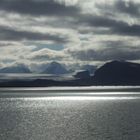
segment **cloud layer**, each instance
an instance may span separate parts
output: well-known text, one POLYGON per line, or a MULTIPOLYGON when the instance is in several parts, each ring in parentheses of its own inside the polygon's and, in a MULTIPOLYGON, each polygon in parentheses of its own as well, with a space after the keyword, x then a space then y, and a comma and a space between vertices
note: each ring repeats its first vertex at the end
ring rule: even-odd
POLYGON ((30 65, 35 64, 39 64, 46 63, 52 61, 59 61, 62 63, 75 65, 75 63, 85 64, 86 63, 103 62, 112 60, 117 59, 135 61, 140 61, 140 43, 139 39, 140 33, 140 2, 137 0, 102 0, 98 1, 88 0, 87 1, 83 0, 27 0, 29 1, 21 0, 1 0, 0 9, 0 62, 1 66, 11 65, 11 63, 21 63, 30 65))

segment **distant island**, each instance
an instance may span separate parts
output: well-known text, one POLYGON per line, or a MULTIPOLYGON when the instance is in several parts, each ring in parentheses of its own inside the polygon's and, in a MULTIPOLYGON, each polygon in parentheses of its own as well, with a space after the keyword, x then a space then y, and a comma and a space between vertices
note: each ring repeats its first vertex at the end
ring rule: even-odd
MULTIPOLYGON (((72 76, 75 78, 71 79, 60 80, 48 79, 41 79, 23 80, 13 80, 0 82, 0 87, 40 87, 59 86, 112 86, 116 85, 121 86, 134 85, 140 85, 140 64, 136 63, 129 62, 123 61, 112 61, 106 63, 100 67, 95 71, 94 75, 90 75, 90 72, 87 70, 85 70, 78 72, 74 75, 72 76)), ((50 73, 53 71, 53 73, 57 73, 57 71, 53 70, 51 70, 56 67, 59 71, 58 72, 58 74, 64 74, 69 72, 63 67, 57 63, 53 63, 47 67, 49 68, 44 71, 48 71, 50 73)), ((26 71, 24 67, 24 71, 26 72, 30 72, 26 67, 26 71)))

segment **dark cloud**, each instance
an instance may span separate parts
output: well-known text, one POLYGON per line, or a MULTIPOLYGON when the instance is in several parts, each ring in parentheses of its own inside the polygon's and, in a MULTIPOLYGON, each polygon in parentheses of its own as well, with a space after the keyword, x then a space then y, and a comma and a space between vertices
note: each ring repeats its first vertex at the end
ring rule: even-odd
MULTIPOLYGON (((46 15, 65 16, 77 16, 77 18, 75 22, 72 23, 77 25, 77 22, 81 25, 85 26, 98 27, 98 30, 94 31, 95 34, 119 34, 133 36, 139 36, 140 34, 140 25, 134 25, 130 26, 128 23, 121 20, 109 18, 107 15, 102 14, 99 16, 92 14, 80 14, 80 10, 78 7, 74 6, 65 6, 64 4, 57 2, 53 0, 40 0, 42 1, 36 0, 27 0, 29 1, 21 0, 1 0, 0 6, 0 10, 2 10, 10 12, 16 12, 21 14, 40 15, 46 15), (110 29, 108 30, 103 30, 99 28, 101 27, 106 27, 110 29)), ((110 7, 115 10, 117 11, 114 12, 124 12, 126 13, 138 15, 139 13, 139 5, 134 2, 116 1, 115 3, 114 1, 114 6, 110 7)), ((109 9, 111 8, 107 5, 101 5, 96 5, 96 7, 101 9, 103 14, 108 7, 109 9)), ((69 27, 69 23, 67 23, 69 28, 73 28, 71 26, 69 27)), ((36 37, 37 38, 38 38, 37 34, 36 37)))
POLYGON ((128 23, 121 21, 116 20, 118 19, 114 20, 116 19, 111 19, 107 17, 99 16, 93 16, 85 15, 84 17, 79 19, 78 23, 85 26, 86 23, 89 26, 98 28, 98 30, 94 31, 93 32, 97 34, 109 34, 107 35, 114 34, 124 35, 133 36, 140 36, 140 25, 138 24, 129 25, 128 23), (104 27, 108 28, 108 30, 104 30, 100 28, 104 27))
POLYGON ((36 32, 24 31, 20 31, 9 28, 8 27, 0 26, 0 40, 3 41, 15 41, 30 40, 28 41, 33 40, 40 40, 53 41, 59 43, 66 43, 66 39, 65 37, 61 37, 57 35, 52 35, 48 33, 45 34, 36 32))
MULTIPOLYGON (((85 14, 83 15, 81 14, 77 22, 81 25, 86 26, 94 27, 99 30, 93 30, 94 34, 108 34, 106 35, 115 34, 121 35, 136 36, 140 36, 140 24, 135 24, 130 25, 128 19, 126 22, 125 19, 124 13, 130 15, 129 19, 131 20, 129 21, 133 20, 133 17, 137 17, 140 16, 140 3, 136 1, 129 1, 117 0, 112 3, 114 4, 96 4, 96 8, 99 10, 99 14, 97 15, 93 13, 94 14, 85 14), (124 20, 120 19, 119 20, 119 16, 116 17, 116 15, 124 16, 124 20), (109 29, 107 30, 100 29, 104 27, 109 29)), ((92 31, 87 31, 90 32, 92 31)))
POLYGON ((96 27, 96 30, 98 27, 98 31, 96 31, 97 35, 98 33, 100 34, 104 34, 104 32, 100 32, 100 30, 103 30, 100 28, 105 27, 110 29, 108 33, 107 31, 106 34, 107 34, 113 30, 114 32, 115 30, 113 29, 119 29, 119 28, 121 29, 129 26, 128 25, 128 24, 122 21, 117 21, 117 20, 102 16, 99 16, 95 15, 97 16, 93 15, 95 16, 91 15, 84 15, 80 17, 78 21, 79 24, 85 26, 85 24, 88 26, 92 27, 96 27))
POLYGON ((79 8, 78 8, 74 6, 66 6, 63 4, 57 2, 53 0, 35 0, 37 1, 33 0, 1 0, 0 3, 0 10, 2 10, 10 12, 15 12, 21 14, 38 15, 45 15, 49 16, 53 15, 58 16, 68 16, 75 15, 78 11, 79 13, 79 8))
POLYGON ((83 24, 82 23, 86 24, 85 23, 89 25, 89 26, 102 27, 121 27, 126 25, 127 24, 121 21, 119 21, 105 17, 101 16, 86 15, 83 15, 83 17, 80 17, 79 22, 79 23, 83 24))
MULTIPOLYGON (((100 41, 101 45, 102 43, 104 47, 113 48, 111 47, 117 48, 115 47, 119 48, 126 47, 127 46, 128 48, 127 43, 123 40, 124 41, 120 40, 115 41, 111 40, 107 40, 105 41, 100 41)), ((130 46, 129 45, 129 47, 130 47, 130 46)))
POLYGON ((70 51, 69 49, 68 53, 71 54, 72 57, 77 60, 86 61, 100 61, 117 60, 136 60, 140 59, 140 48, 136 48, 124 47, 117 47, 119 48, 115 47, 107 47, 104 49, 98 50, 90 49, 84 50, 70 51))
POLYGON ((128 14, 135 16, 139 16, 140 14, 140 4, 136 2, 132 1, 126 1, 118 0, 117 2, 116 0, 115 7, 117 9, 119 10, 117 11, 128 14))
POLYGON ((125 26, 119 26, 121 27, 118 26, 112 29, 112 33, 115 33, 123 35, 134 36, 140 36, 140 25, 127 25, 125 26))
POLYGON ((96 6, 100 11, 101 13, 102 11, 102 15, 108 16, 112 16, 117 13, 118 14, 127 14, 131 16, 135 16, 136 17, 140 15, 140 3, 138 1, 132 0, 134 1, 130 0, 128 1, 122 0, 113 0, 115 1, 111 4, 106 4, 108 3, 104 4, 101 4, 97 3, 96 6))

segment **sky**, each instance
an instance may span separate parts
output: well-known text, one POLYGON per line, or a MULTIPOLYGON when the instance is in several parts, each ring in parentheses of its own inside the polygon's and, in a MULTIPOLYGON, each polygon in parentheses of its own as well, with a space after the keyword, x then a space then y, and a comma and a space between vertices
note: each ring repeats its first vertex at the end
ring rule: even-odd
POLYGON ((27 65, 33 69, 39 66, 44 65, 52 61, 57 61, 63 64, 71 65, 84 64, 98 64, 113 60, 123 60, 140 62, 140 38, 139 40, 140 32, 140 0, 1 0, 0 3, 0 67, 5 67, 10 65, 23 64, 27 65))

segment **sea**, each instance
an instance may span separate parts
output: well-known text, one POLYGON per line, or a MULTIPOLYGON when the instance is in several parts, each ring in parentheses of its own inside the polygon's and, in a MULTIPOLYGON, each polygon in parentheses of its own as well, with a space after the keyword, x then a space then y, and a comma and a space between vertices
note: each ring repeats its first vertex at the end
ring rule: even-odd
POLYGON ((42 79, 53 80, 62 81, 67 80, 71 80, 76 79, 71 75, 73 74, 64 74, 60 75, 50 74, 45 74, 29 73, 24 73, 26 74, 20 73, 22 74, 18 73, 0 73, 0 82, 8 81, 19 80, 23 80, 21 81, 25 80, 26 81, 31 80, 42 79))
POLYGON ((112 87, 64 87, 36 88, 4 88, 0 89, 0 140, 140 140, 140 87, 117 87, 112 87))

